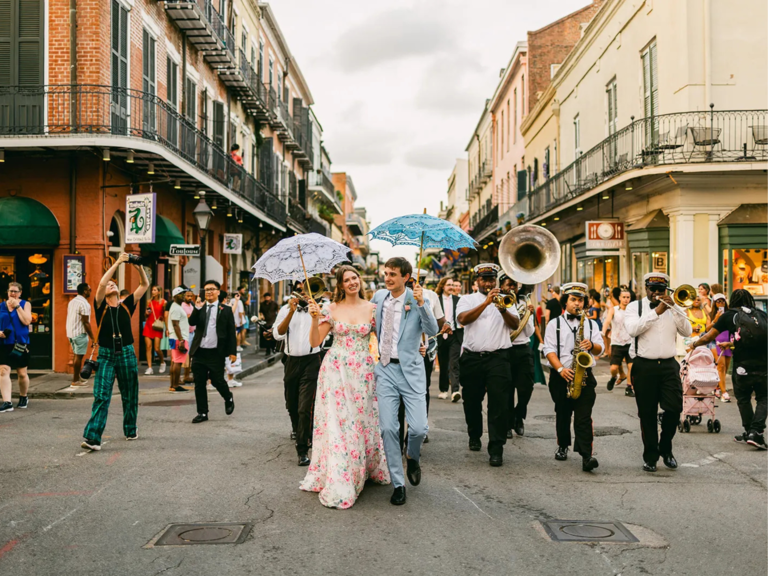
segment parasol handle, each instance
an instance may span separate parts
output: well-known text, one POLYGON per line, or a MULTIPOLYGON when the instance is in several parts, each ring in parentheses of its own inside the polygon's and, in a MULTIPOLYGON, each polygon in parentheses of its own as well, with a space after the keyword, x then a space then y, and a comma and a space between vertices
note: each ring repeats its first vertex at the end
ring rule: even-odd
MULTIPOLYGON (((424 232, 422 232, 421 237, 419 256, 417 262, 415 282, 415 286, 419 284, 419 278, 420 264, 422 257, 423 252, 424 232)), ((424 207, 423 214, 427 214, 427 209, 424 207)))
POLYGON ((316 306, 318 304, 314 299, 310 289, 308 276, 303 258, 303 255, 301 251, 300 245, 298 245, 298 248, 300 259, 305 277, 305 283, 307 292, 310 299, 316 306))

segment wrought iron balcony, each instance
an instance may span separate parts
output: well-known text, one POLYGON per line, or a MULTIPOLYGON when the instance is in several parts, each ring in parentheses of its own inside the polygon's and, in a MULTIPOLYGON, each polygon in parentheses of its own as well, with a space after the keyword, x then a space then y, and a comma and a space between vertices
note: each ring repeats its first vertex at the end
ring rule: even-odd
POLYGON ((308 232, 314 232, 325 236, 330 237, 330 227, 328 223, 322 220, 317 219, 313 216, 310 216, 307 222, 307 226, 308 232))
POLYGON ((487 235, 486 231, 492 226, 497 228, 499 214, 498 209, 498 205, 495 205, 481 217, 475 221, 475 223, 469 231, 469 235, 473 237, 476 240, 481 240, 487 235))
POLYGON ((342 214, 342 209, 338 199, 329 173, 324 170, 314 170, 309 172, 308 184, 310 191, 316 193, 325 203, 333 208, 336 214, 342 214))
POLYGON ((237 45, 231 32, 226 26, 221 16, 214 7, 211 0, 166 0, 164 3, 166 11, 170 18, 176 22, 177 26, 186 32, 187 37, 203 54, 205 59, 212 65, 216 67, 236 68, 238 64, 236 49, 237 45))
POLYGON ((349 213, 346 218, 346 224, 349 231, 355 236, 363 236, 367 234, 368 230, 368 226, 364 219, 358 214, 354 213, 349 213))
POLYGON ((0 87, 0 139, 24 136, 40 137, 42 146, 46 138, 70 137, 121 137, 116 147, 112 138, 109 147, 129 149, 140 148, 139 142, 157 143, 185 162, 166 166, 166 171, 175 177, 195 180, 206 177, 251 204, 281 225, 286 221, 286 205, 268 191, 268 182, 260 182, 231 159, 227 153, 166 102, 156 96, 135 90, 106 86, 84 85, 83 86, 0 87))
POLYGON ((520 206, 520 212, 527 212, 528 219, 533 219, 566 202, 582 195, 625 172, 652 166, 734 162, 768 161, 768 110, 738 111, 711 111, 690 112, 661 115, 637 120, 602 141, 558 173, 534 188, 526 198, 527 210, 520 206))

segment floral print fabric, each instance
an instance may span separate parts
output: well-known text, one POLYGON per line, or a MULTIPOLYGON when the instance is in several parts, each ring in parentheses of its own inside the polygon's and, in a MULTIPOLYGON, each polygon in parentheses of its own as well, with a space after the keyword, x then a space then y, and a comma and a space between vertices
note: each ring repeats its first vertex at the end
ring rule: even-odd
POLYGON ((335 321, 328 315, 320 322, 332 322, 333 346, 327 353, 320 369, 315 403, 312 462, 300 487, 304 491, 319 492, 319 500, 324 506, 345 509, 353 506, 367 479, 380 484, 389 484, 390 480, 380 432, 377 400, 375 395, 374 362, 369 346, 373 324, 349 324, 335 321))

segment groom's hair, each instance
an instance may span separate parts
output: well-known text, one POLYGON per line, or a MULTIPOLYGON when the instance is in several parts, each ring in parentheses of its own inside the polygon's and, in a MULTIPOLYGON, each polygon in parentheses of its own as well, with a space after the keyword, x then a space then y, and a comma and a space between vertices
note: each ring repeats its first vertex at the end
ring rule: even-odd
POLYGON ((403 277, 407 274, 411 276, 413 275, 413 269, 411 263, 407 259, 400 257, 394 257, 387 260, 385 264, 385 268, 389 268, 394 270, 398 270, 403 277))

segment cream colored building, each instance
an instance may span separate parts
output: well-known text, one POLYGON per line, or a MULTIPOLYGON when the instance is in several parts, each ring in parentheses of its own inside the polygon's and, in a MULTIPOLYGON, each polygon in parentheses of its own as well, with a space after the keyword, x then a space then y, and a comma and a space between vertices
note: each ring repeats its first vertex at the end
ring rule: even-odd
POLYGON ((525 144, 526 167, 531 170, 534 189, 522 203, 529 221, 549 227, 565 249, 559 280, 581 280, 598 289, 638 281, 650 270, 668 271, 674 283, 724 282, 727 293, 744 285, 758 296, 768 293, 768 260, 765 213, 768 149, 768 58, 763 37, 768 8, 763 0, 723 3, 706 0, 685 2, 606 0, 521 126, 525 144), (586 221, 620 222, 623 233, 609 248, 586 247, 586 221))
POLYGON ((460 218, 468 209, 467 191, 468 187, 468 164, 467 159, 457 158, 454 167, 448 180, 447 200, 444 218, 454 224, 459 225, 460 218))
MULTIPOLYGON (((486 101, 483 111, 466 149, 468 156, 468 180, 467 197, 469 216, 469 234, 482 246, 488 246, 487 242, 491 242, 495 239, 498 222, 498 206, 494 196, 493 175, 493 156, 492 117, 486 101)), ((481 260, 488 255, 481 249, 478 254, 481 260)))

